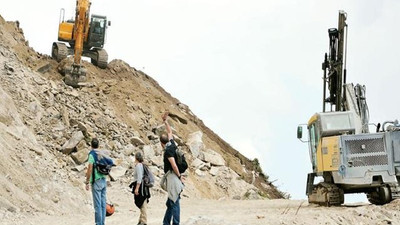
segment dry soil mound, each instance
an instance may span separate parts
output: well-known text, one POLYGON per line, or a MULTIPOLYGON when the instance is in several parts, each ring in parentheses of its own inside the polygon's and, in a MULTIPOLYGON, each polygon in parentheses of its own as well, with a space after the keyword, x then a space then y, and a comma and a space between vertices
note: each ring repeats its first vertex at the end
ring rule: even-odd
MULTIPOLYGON (((91 197, 84 189, 83 181, 90 139, 96 136, 102 143, 102 147, 110 150, 117 163, 109 183, 110 188, 125 190, 130 182, 133 168, 133 154, 137 151, 143 151, 147 163, 151 165, 151 169, 158 177, 162 176, 162 151, 157 137, 163 129, 160 122, 160 116, 166 109, 171 112, 171 122, 178 143, 186 153, 190 165, 184 198, 238 199, 283 198, 282 193, 269 183, 267 178, 261 171, 257 161, 251 161, 234 149, 203 124, 190 110, 188 106, 181 103, 162 88, 149 76, 120 60, 114 60, 110 62, 107 69, 100 69, 86 62, 83 64, 88 70, 88 82, 85 87, 74 89, 64 84, 62 75, 57 71, 58 63, 46 55, 39 54, 29 47, 17 22, 7 22, 0 17, 0 178, 0 218, 20 217, 40 213, 55 215, 69 214, 79 208, 82 213, 91 211, 91 197)), ((158 185, 153 190, 155 194, 165 195, 158 185)))

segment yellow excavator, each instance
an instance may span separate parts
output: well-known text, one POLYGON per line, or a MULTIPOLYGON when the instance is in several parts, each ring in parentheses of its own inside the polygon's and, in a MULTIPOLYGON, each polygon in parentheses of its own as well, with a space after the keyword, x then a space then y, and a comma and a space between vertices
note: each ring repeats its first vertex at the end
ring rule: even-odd
POLYGON ((76 10, 75 19, 68 20, 64 21, 65 10, 61 8, 58 35, 58 42, 54 42, 52 46, 52 58, 59 62, 66 58, 70 55, 74 56, 73 64, 65 68, 65 76, 64 80, 66 84, 75 87, 79 87, 79 84, 86 81, 86 70, 82 65, 81 60, 82 56, 91 58, 91 63, 102 69, 106 69, 108 62, 108 54, 103 48, 105 41, 106 33, 106 29, 111 25, 106 16, 94 15, 89 16, 91 3, 89 0, 76 0, 76 10))

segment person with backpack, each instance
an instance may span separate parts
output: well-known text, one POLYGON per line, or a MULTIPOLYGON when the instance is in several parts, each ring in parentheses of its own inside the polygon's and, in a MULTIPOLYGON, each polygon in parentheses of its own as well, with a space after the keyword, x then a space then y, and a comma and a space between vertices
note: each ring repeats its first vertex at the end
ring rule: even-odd
POLYGON ((95 213, 95 225, 105 225, 106 209, 106 185, 107 187, 106 177, 110 170, 113 165, 113 163, 107 151, 103 150, 99 150, 99 140, 96 138, 92 138, 91 145, 92 149, 89 154, 88 159, 88 168, 86 174, 86 190, 89 191, 91 185, 94 209, 95 213))
POLYGON ((170 225, 172 220, 172 225, 179 225, 180 221, 180 204, 179 202, 180 198, 180 194, 183 190, 183 179, 177 165, 176 158, 176 153, 177 147, 174 141, 171 128, 167 120, 169 113, 165 112, 162 117, 166 128, 167 133, 160 136, 160 141, 164 151, 163 159, 164 163, 164 170, 165 174, 163 179, 162 186, 166 186, 166 189, 168 193, 168 198, 166 203, 167 209, 164 216, 163 221, 163 225, 170 225))
MULTIPOLYGON (((138 225, 147 225, 147 205, 149 201, 150 195, 150 193, 149 188, 150 184, 144 184, 149 181, 145 181, 150 177, 150 173, 147 166, 143 163, 143 155, 141 152, 137 152, 136 154, 135 152, 135 165, 136 163, 135 170, 133 175, 134 179, 133 182, 130 187, 132 188, 132 192, 134 193, 134 197, 135 205, 140 209, 140 213, 138 225)), ((153 178, 152 177, 154 183, 154 176, 153 178)))

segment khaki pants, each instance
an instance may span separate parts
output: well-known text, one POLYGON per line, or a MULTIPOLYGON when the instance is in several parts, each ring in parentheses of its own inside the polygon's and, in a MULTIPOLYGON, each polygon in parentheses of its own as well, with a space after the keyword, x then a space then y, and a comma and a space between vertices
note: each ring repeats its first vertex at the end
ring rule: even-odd
POLYGON ((147 199, 146 199, 140 209, 139 225, 140 224, 147 224, 147 199))

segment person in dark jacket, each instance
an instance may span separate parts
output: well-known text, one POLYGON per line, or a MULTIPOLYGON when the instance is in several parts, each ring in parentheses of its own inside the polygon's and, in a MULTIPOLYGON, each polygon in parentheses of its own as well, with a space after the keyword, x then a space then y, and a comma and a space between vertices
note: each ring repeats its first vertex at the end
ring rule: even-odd
POLYGON ((168 198, 166 203, 167 209, 164 216, 163 221, 163 225, 170 225, 172 220, 172 225, 179 225, 180 221, 180 195, 183 190, 183 179, 181 175, 177 166, 175 158, 176 152, 176 145, 173 138, 172 130, 167 120, 169 113, 167 112, 161 117, 166 127, 167 133, 160 136, 160 140, 161 144, 164 149, 164 169, 165 175, 163 179, 162 186, 165 186, 168 193, 168 198))

